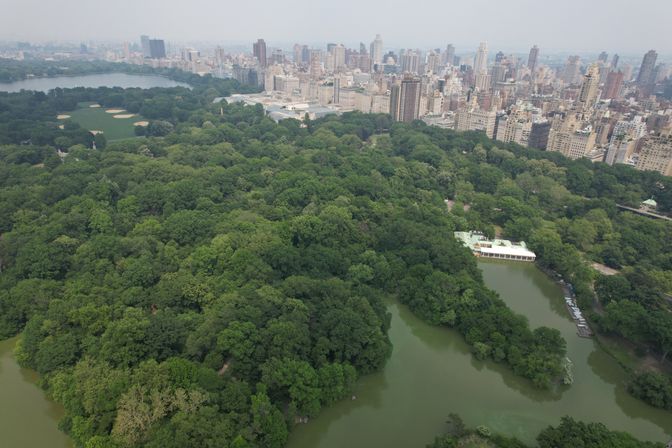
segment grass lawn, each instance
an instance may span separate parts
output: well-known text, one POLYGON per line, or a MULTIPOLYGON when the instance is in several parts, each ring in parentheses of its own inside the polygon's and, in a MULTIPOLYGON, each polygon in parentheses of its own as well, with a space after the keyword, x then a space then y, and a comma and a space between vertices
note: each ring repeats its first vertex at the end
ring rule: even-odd
POLYGON ((93 103, 80 103, 78 109, 67 113, 71 117, 70 119, 76 122, 84 128, 92 131, 97 130, 102 131, 108 142, 109 141, 119 140, 136 137, 134 133, 134 122, 145 121, 145 119, 137 114, 129 118, 114 118, 115 115, 128 114, 126 111, 115 113, 106 113, 107 108, 101 107, 90 107, 93 103))

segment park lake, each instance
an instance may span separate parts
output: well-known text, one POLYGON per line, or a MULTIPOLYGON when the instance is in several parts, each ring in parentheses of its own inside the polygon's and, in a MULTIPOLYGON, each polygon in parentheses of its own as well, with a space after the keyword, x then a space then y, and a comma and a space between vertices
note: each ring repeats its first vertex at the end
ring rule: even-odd
MULTIPOLYGON (((446 417, 452 412, 459 413, 469 425, 483 424, 498 432, 517 436, 531 444, 539 429, 559 423, 561 416, 570 415, 580 420, 602 422, 612 429, 627 431, 642 439, 666 442, 672 435, 672 414, 651 407, 629 396, 624 387, 626 374, 593 340, 580 338, 565 309, 561 288, 532 264, 511 262, 479 261, 487 285, 498 292, 511 308, 528 318, 532 326, 546 325, 560 330, 567 342, 568 355, 574 363, 574 383, 571 387, 559 386, 554 391, 539 391, 501 365, 474 360, 462 336, 450 330, 427 325, 414 316, 403 305, 389 303, 392 320, 390 335, 394 347, 391 357, 382 371, 360 379, 353 393, 356 399, 347 399, 323 410, 319 416, 306 424, 296 426, 290 437, 289 448, 361 448, 377 446, 392 448, 422 447, 444 430, 446 417)), ((0 431, 4 441, 11 440, 13 447, 49 446, 58 448, 67 446, 67 439, 57 431, 57 421, 61 414, 60 408, 49 402, 34 384, 35 377, 29 372, 19 369, 11 356, 14 339, 0 344, 0 431)))
POLYGON ((0 83, 0 91, 13 92, 19 92, 22 90, 29 90, 46 92, 56 88, 69 88, 84 87, 88 88, 107 87, 136 88, 141 88, 145 89, 157 87, 161 87, 165 88, 182 86, 183 87, 189 87, 187 84, 174 81, 164 77, 155 75, 135 75, 120 73, 104 73, 102 74, 96 74, 76 76, 60 76, 54 77, 32 78, 16 81, 9 83, 0 83))

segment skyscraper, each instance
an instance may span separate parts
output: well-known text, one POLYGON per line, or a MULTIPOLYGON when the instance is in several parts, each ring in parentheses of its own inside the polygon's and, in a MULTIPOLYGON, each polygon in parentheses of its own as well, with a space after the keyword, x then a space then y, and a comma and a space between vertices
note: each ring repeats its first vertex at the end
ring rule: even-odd
POLYGON ((616 69, 618 66, 619 59, 619 55, 618 54, 614 54, 612 58, 611 67, 612 69, 616 69))
POLYGON ((420 59, 419 52, 412 50, 405 50, 400 54, 401 69, 402 73, 409 73, 418 74, 420 66, 420 59))
POLYGON ((599 54, 598 59, 598 61, 601 62, 606 63, 608 59, 608 54, 604 51, 603 51, 599 54))
POLYGON ((579 79, 580 71, 580 56, 570 56, 567 61, 565 66, 563 70, 562 79, 565 84, 569 85, 578 83, 579 79))
POLYGON ((618 71, 612 71, 608 74, 604 89, 603 96, 604 99, 619 99, 624 77, 623 74, 620 70, 618 71))
POLYGON ((439 73, 440 60, 440 56, 436 51, 432 51, 427 55, 426 66, 425 71, 430 71, 435 74, 439 73))
POLYGON ((295 64, 300 65, 302 62, 302 47, 300 44, 296 43, 293 47, 293 60, 295 64))
POLYGON ((495 63, 491 68, 490 75, 490 79, 493 90, 495 88, 497 83, 505 81, 506 77, 507 71, 508 70, 506 66, 500 63, 495 63))
POLYGON ((390 100, 390 113, 394 121, 411 122, 419 117, 421 90, 421 84, 420 79, 411 77, 406 77, 398 84, 392 85, 390 100))
POLYGON ((124 57, 127 61, 130 60, 131 55, 130 48, 130 43, 128 42, 124 42, 123 45, 123 51, 124 57))
POLYGON ((164 40, 160 39, 149 39, 150 55, 151 59, 161 59, 166 57, 165 45, 164 40))
POLYGON ((371 61, 373 66, 380 65, 383 63, 383 42, 380 34, 377 34, 374 40, 370 45, 370 53, 371 61))
POLYGON ((257 59, 261 67, 267 67, 267 57, 266 44, 264 39, 258 39, 257 42, 253 43, 253 54, 257 59))
POLYGON ((487 74, 488 58, 488 51, 486 42, 481 42, 477 51, 473 68, 474 68, 474 73, 476 76, 480 74, 487 74))
POLYGON ((643 59, 636 82, 641 87, 648 87, 653 83, 654 79, 654 71, 656 63, 657 58, 657 54, 654 50, 650 50, 644 55, 643 59))
POLYGON ((140 38, 141 42, 141 46, 144 59, 145 58, 149 58, 151 57, 150 40, 149 36, 143 34, 140 38))
POLYGON ((331 49, 331 53, 333 58, 333 67, 335 71, 341 71, 346 68, 345 55, 345 47, 341 44, 335 46, 331 49))
POLYGON ((528 61, 527 65, 529 69, 531 74, 534 75, 538 63, 539 49, 535 44, 530 50, 528 58, 528 61))
POLYGON ((320 50, 316 49, 311 49, 309 53, 309 71, 311 79, 317 80, 321 77, 322 73, 322 54, 320 50))
POLYGON ((444 55, 443 62, 448 65, 452 65, 454 64, 455 52, 455 48, 452 44, 448 44, 445 50, 444 55))
POLYGON ((597 64, 593 64, 589 68, 587 72, 584 76, 583 81, 579 95, 578 100, 581 103, 584 110, 589 109, 595 105, 599 92, 599 80, 600 82, 599 68, 597 64))

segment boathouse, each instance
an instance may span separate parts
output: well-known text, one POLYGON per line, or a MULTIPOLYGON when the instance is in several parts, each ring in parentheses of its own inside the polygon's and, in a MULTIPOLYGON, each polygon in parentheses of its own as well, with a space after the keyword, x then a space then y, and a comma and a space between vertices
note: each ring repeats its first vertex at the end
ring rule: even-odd
POLYGON ((517 261, 534 262, 536 258, 536 254, 528 249, 525 242, 520 242, 514 243, 508 240, 500 239, 488 240, 481 232, 473 231, 468 232, 454 232, 455 238, 471 249, 473 254, 480 257, 517 261))

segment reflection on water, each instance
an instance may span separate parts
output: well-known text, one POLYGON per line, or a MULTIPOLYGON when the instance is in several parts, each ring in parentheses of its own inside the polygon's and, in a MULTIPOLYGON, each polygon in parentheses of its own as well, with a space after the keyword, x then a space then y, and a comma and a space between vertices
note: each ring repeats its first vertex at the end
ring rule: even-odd
POLYGON ((362 378, 358 383, 355 401, 345 400, 323 411, 318 418, 305 425, 297 425, 290 438, 289 448, 320 448, 385 446, 391 448, 424 446, 444 429, 447 415, 452 412, 460 413, 469 425, 485 424, 495 430, 531 442, 540 430, 551 424, 558 424, 562 416, 571 415, 581 420, 602 422, 612 428, 630 432, 643 439, 665 441, 672 435, 672 413, 654 409, 628 395, 625 389, 626 376, 619 366, 591 340, 578 337, 575 326, 565 311, 562 290, 532 264, 487 261, 479 263, 487 285, 496 290, 512 309, 528 318, 532 326, 546 325, 558 329, 567 341, 568 356, 574 361, 575 382, 571 387, 559 386, 554 391, 538 391, 526 380, 514 375, 503 365, 475 360, 461 336, 454 331, 426 325, 401 305, 391 303, 389 308, 392 318, 390 337, 394 346, 392 355, 382 372, 362 378))

